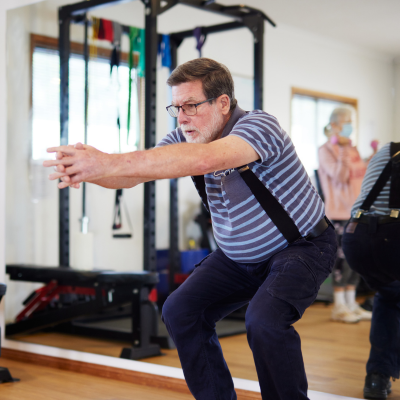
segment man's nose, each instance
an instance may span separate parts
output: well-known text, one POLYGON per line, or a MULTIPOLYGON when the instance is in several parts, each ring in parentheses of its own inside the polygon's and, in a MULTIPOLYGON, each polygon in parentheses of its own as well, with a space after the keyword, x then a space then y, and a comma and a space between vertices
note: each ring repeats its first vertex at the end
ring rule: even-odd
POLYGON ((189 123, 190 122, 190 118, 184 113, 182 108, 180 108, 178 114, 178 122, 180 125, 189 123))

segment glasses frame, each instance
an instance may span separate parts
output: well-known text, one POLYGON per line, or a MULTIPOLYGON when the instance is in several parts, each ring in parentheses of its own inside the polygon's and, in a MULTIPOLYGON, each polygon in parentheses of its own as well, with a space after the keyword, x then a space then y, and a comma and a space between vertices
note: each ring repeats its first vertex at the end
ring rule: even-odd
POLYGON ((207 102, 215 100, 217 98, 211 98, 195 104, 187 103, 182 106, 178 106, 170 105, 166 107, 166 109, 168 113, 171 117, 177 118, 179 114, 181 108, 184 114, 189 116, 193 116, 197 114, 197 108, 198 106, 207 102), (186 114, 186 113, 182 107, 186 105, 189 105, 194 106, 196 111, 195 114, 190 115, 186 114), (177 114, 178 115, 173 115, 172 107, 178 109, 177 114))

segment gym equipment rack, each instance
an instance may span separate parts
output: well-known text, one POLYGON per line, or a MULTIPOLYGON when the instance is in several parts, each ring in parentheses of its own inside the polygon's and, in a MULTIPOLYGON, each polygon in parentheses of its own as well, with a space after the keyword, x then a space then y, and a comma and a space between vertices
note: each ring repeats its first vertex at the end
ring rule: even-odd
MULTIPOLYGON (((246 27, 252 32, 254 40, 254 109, 263 109, 264 53, 264 20, 276 27, 275 23, 265 14, 260 10, 243 5, 231 6, 224 6, 216 3, 212 0, 141 0, 145 7, 145 117, 144 121, 145 129, 145 148, 153 148, 156 144, 156 78, 157 52, 159 37, 157 30, 157 17, 174 6, 180 4, 232 18, 233 22, 225 23, 201 28, 204 35, 246 27)), ((86 13, 95 9, 109 5, 114 5, 134 0, 89 0, 64 6, 59 8, 59 42, 60 64, 60 143, 64 145, 68 144, 69 75, 68 65, 70 54, 70 23, 85 23, 85 61, 88 62, 87 27, 86 13)), ((156 272, 155 225, 155 181, 144 183, 144 245, 143 270, 156 272)), ((180 256, 178 244, 178 198, 177 179, 170 179, 170 272, 169 283, 172 290, 174 283, 174 275, 180 268, 180 256)), ((69 267, 69 187, 59 192, 59 266, 69 267)), ((171 71, 177 66, 177 49, 185 38, 193 37, 193 30, 170 33, 170 38, 172 65, 171 71)), ((127 34, 128 28, 123 26, 123 32, 127 34)), ((87 92, 87 72, 85 76, 87 92)))

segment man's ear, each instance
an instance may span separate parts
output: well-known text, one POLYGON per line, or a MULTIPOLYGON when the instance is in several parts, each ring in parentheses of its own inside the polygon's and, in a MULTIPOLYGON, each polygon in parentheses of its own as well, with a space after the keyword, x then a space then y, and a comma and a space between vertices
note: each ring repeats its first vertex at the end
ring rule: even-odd
POLYGON ((219 98, 221 109, 223 115, 227 115, 229 113, 230 109, 230 100, 228 95, 224 94, 219 98))

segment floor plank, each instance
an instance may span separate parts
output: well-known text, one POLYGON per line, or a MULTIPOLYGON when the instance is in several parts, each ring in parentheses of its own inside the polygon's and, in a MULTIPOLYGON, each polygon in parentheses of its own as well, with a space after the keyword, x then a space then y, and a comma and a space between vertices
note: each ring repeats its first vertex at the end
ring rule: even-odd
MULTIPOLYGON (((329 321, 331 307, 320 303, 316 303, 308 309, 302 319, 294 326, 301 336, 303 353, 309 384, 309 389, 322 392, 357 398, 363 398, 362 391, 365 375, 365 365, 369 352, 369 336, 370 322, 362 321, 357 324, 345 324, 329 321)), ((122 348, 127 343, 107 341, 52 333, 41 333, 19 338, 24 341, 118 357, 122 348)), ((257 377, 251 352, 247 343, 246 335, 238 335, 220 339, 225 358, 233 376, 245 379, 257 380, 257 377)), ((149 358, 143 361, 156 364, 177 367, 181 367, 176 350, 163 350, 164 356, 149 358)), ((390 396, 390 400, 400 400, 400 388, 396 381, 393 385, 393 392, 390 396)))
POLYGON ((177 392, 134 384, 110 379, 106 379, 75 372, 61 370, 44 366, 28 364, 8 359, 0 358, 0 365, 9 369, 13 377, 20 379, 20 382, 6 383, 0 385, 0 400, 41 400, 46 399, 53 400, 130 400, 134 399, 147 400, 191 400, 194 398, 189 394, 177 393, 177 392))

